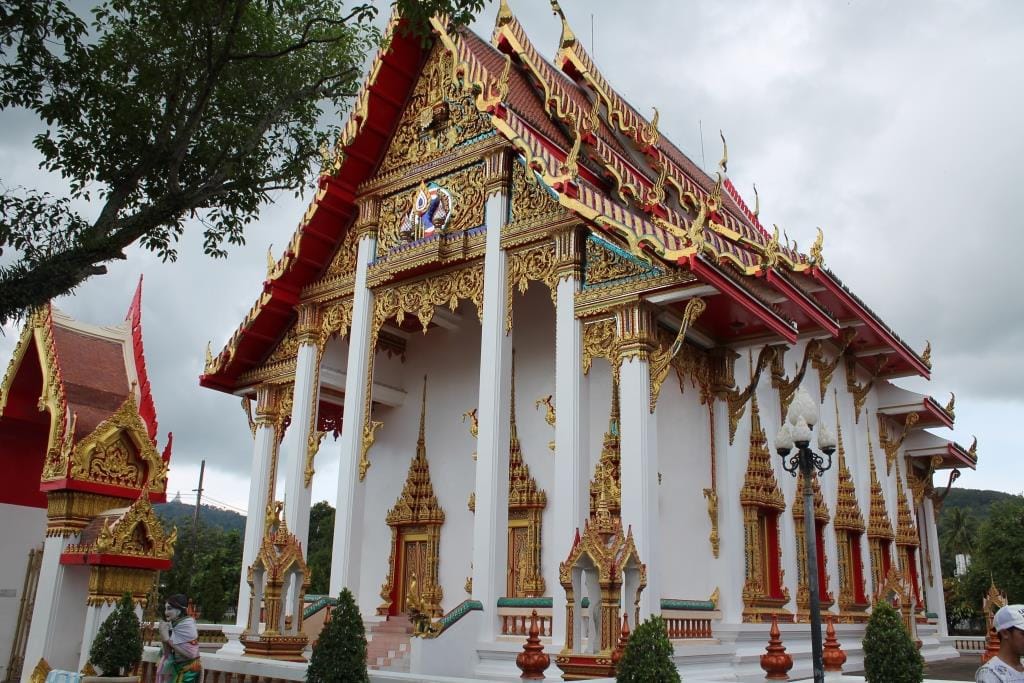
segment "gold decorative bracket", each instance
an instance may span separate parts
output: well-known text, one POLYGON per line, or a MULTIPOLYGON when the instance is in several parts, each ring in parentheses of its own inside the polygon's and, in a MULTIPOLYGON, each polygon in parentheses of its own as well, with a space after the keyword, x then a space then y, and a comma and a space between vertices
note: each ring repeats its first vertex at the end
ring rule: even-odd
POLYGON ((312 479, 315 473, 314 464, 314 459, 320 448, 323 439, 327 432, 314 429, 309 434, 308 438, 306 459, 304 475, 304 484, 307 488, 311 485, 312 479))
POLYGON ((812 363, 819 376, 819 389, 822 403, 824 402, 828 387, 831 382, 834 372, 856 335, 856 330, 852 328, 845 328, 841 333, 835 358, 830 361, 825 359, 820 342, 812 355, 812 363))
POLYGON ((720 539, 718 525, 718 497, 713 488, 703 488, 703 494, 707 502, 707 507, 708 513, 711 523, 711 531, 709 539, 712 549, 713 557, 718 559, 720 552, 720 539))
POLYGON ((785 375, 784 366, 784 354, 785 346, 777 345, 777 352, 773 358, 771 371, 772 385, 778 391, 780 406, 780 414, 785 416, 797 389, 802 382, 811 359, 820 353, 820 340, 810 340, 805 347, 803 358, 792 379, 788 379, 785 375))
POLYGON ((745 412, 746 406, 756 391, 762 372, 776 354, 776 346, 766 345, 759 352, 756 365, 753 371, 750 383, 744 390, 733 389, 725 393, 724 398, 728 404, 729 422, 729 445, 733 444, 737 427, 745 412))
POLYGON ((919 414, 916 412, 911 412, 906 415, 902 430, 898 436, 890 436, 888 430, 886 415, 877 414, 879 432, 879 441, 886 455, 887 474, 891 473, 892 467, 896 461, 898 453, 910 431, 919 422, 919 414))
MULTIPOLYGON (((541 406, 545 406, 545 420, 548 425, 554 428, 556 424, 556 414, 555 407, 553 403, 553 395, 549 395, 538 398, 534 403, 535 409, 539 409, 541 406)), ((548 445, 549 448, 553 453, 556 449, 556 443, 553 439, 548 445)))
POLYGON ((706 308, 706 303, 702 298, 696 297, 689 300, 684 310, 682 323, 675 339, 667 350, 659 350, 651 354, 649 370, 650 374, 650 402, 649 409, 652 414, 654 413, 661 388, 668 375, 672 361, 683 347, 687 330, 706 308))
MULTIPOLYGON (((462 422, 466 424, 467 418, 470 422, 469 427, 469 432, 475 440, 478 436, 478 408, 473 408, 473 409, 465 412, 462 416, 462 422)), ((475 462, 477 459, 477 453, 474 451, 471 455, 472 458, 475 462)))
POLYGON ((375 442, 375 436, 378 429, 383 426, 383 421, 377 421, 370 419, 364 426, 361 444, 361 449, 359 465, 359 480, 364 481, 368 470, 370 466, 370 462, 368 458, 369 451, 375 442))
POLYGON ((875 370, 864 384, 859 384, 856 379, 856 359, 852 356, 845 356, 846 367, 847 389, 853 398, 855 413, 855 423, 859 423, 860 414, 875 381, 880 375, 887 363, 887 359, 883 359, 878 362, 875 370))

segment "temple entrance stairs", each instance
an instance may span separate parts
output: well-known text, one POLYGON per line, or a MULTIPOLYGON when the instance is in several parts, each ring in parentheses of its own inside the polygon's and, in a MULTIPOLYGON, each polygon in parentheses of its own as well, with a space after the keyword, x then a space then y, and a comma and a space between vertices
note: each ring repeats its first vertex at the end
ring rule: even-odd
POLYGON ((413 630, 410 620, 405 616, 390 616, 385 621, 365 622, 367 641, 367 667, 370 669, 396 671, 409 671, 410 642, 413 630))

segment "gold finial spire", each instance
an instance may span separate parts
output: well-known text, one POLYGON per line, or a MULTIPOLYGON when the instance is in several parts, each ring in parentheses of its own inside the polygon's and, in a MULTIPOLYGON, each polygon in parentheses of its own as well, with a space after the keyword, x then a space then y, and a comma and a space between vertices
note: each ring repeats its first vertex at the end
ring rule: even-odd
POLYGON ((423 384, 421 404, 421 411, 420 415, 416 458, 425 458, 425 420, 427 389, 427 376, 425 373, 423 380, 423 384))
POLYGON ((269 279, 274 270, 276 266, 275 260, 273 257, 272 248, 272 244, 268 246, 266 257, 267 266, 266 277, 269 279))
POLYGON ((496 19, 496 27, 501 27, 515 19, 507 0, 500 0, 499 9, 496 19))
POLYGON ((559 49, 562 49, 573 46, 576 42, 576 38, 568 22, 565 14, 557 0, 550 0, 551 7, 554 13, 560 17, 562 27, 562 31, 560 39, 559 49))
POLYGON ((723 132, 720 129, 720 137, 722 141, 723 145, 723 156, 719 162, 718 167, 722 174, 725 175, 727 174, 728 157, 728 149, 726 139, 723 132))
MULTIPOLYGON (((754 218, 758 220, 760 209, 759 196, 756 184, 755 182, 753 185, 753 190, 755 197, 755 206, 753 212, 754 218)), ((777 240, 777 234, 776 236, 776 242, 777 240)))
POLYGON ((931 361, 931 346, 930 341, 926 341, 926 345, 924 350, 921 355, 921 360, 929 370, 932 366, 931 361))

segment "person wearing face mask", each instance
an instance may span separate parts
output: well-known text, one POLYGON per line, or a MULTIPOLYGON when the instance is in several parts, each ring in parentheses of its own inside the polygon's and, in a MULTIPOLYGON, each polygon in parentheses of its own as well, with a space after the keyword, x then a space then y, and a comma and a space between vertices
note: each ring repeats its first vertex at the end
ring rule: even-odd
POLYGON ((158 668, 158 683, 198 683, 201 679, 202 672, 196 622, 187 612, 188 599, 184 594, 173 594, 166 600, 164 611, 166 621, 159 623, 159 632, 162 648, 162 655, 158 668))

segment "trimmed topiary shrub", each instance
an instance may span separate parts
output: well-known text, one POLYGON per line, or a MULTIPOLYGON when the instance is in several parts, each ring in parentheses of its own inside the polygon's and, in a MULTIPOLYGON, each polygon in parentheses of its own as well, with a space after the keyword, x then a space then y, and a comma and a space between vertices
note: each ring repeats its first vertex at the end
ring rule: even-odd
POLYGON ((131 675, 142 660, 143 649, 141 624, 136 614, 131 596, 125 593, 111 614, 104 620, 90 649, 89 661, 100 670, 102 676, 107 677, 131 675))
POLYGON ((670 683, 682 681, 678 671, 672 660, 674 649, 669 639, 663 619, 659 616, 652 616, 637 627, 630 637, 616 670, 616 681, 630 683, 670 683))
POLYGON ((313 650, 306 674, 306 683, 368 683, 369 679, 366 667, 367 646, 363 621, 350 591, 346 587, 340 594, 337 606, 331 611, 329 623, 325 625, 313 650))
POLYGON ((907 631, 899 614, 893 607, 884 602, 879 602, 874 607, 867 626, 863 643, 865 674, 866 683, 921 683, 923 679, 923 659, 907 631))

